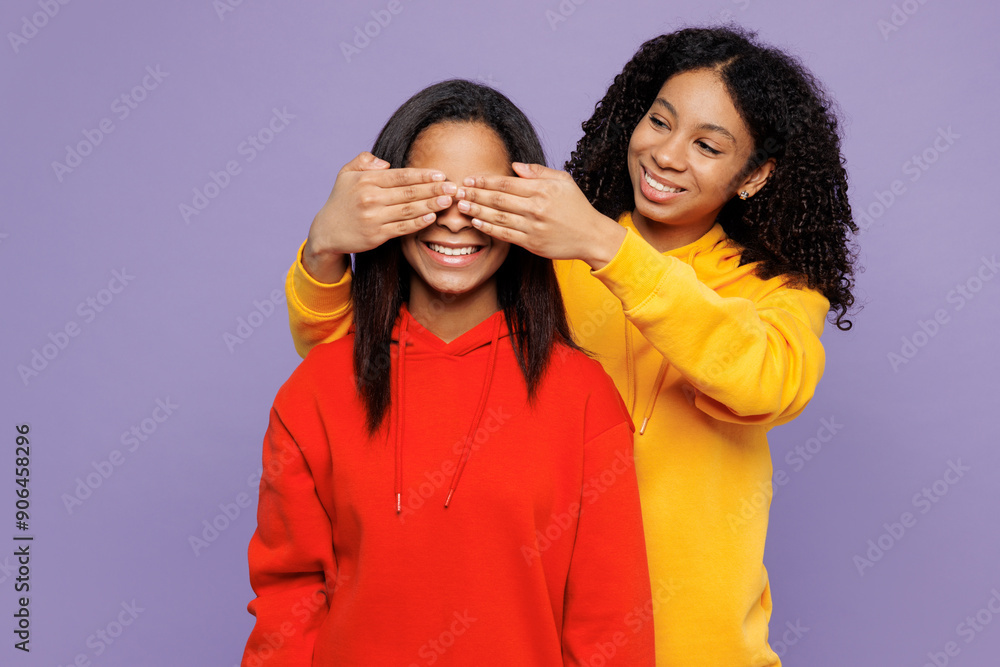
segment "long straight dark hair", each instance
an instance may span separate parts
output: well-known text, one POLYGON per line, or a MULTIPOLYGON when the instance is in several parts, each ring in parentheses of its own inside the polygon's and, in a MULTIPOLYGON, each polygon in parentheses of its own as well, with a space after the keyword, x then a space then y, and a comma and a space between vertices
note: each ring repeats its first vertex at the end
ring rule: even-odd
MULTIPOLYGON (((374 434, 383 422, 391 402, 391 335, 402 303, 409 299, 411 270, 402 253, 400 242, 397 237, 369 251, 356 254, 351 290, 354 311, 355 335, 353 352, 356 388, 365 406, 369 434, 374 434)), ((395 168, 408 165, 412 145, 423 131, 433 125, 450 122, 481 123, 494 131, 504 144, 509 161, 545 164, 544 152, 529 119, 504 95, 490 87, 464 80, 448 80, 425 88, 406 101, 391 117, 381 131, 371 152, 395 168)), ((515 355, 526 383, 529 402, 533 400, 556 342, 580 350, 572 340, 552 261, 535 255, 516 245, 511 245, 508 255, 495 274, 498 302, 513 337, 515 355)))

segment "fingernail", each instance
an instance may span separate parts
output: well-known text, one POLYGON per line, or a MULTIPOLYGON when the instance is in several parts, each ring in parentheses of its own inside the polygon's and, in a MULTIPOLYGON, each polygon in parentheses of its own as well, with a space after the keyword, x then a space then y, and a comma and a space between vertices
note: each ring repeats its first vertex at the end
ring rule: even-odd
POLYGON ((469 177, 464 179, 463 184, 466 186, 472 186, 475 184, 475 180, 473 178, 469 177))
POLYGON ((444 207, 446 206, 450 206, 451 202, 451 197, 447 196, 439 196, 436 200, 437 205, 444 207))
POLYGON ((483 221, 482 221, 477 218, 473 218, 472 221, 471 221, 474 227, 478 228, 482 227, 483 223, 483 221))
POLYGON ((463 188, 459 188, 457 193, 457 197, 460 199, 464 199, 466 196, 466 192, 463 188))
POLYGON ((458 201, 458 209, 463 212, 468 212, 471 207, 469 202, 465 201, 458 201))
POLYGON ((381 167, 389 165, 390 164, 386 161, 380 158, 376 158, 373 162, 373 165, 377 167, 381 167))
POLYGON ((456 194, 457 190, 457 186, 451 183, 445 183, 442 188, 444 193, 449 194, 447 195, 452 195, 456 194))
POLYGON ((445 180, 445 175, 442 173, 434 173, 432 176, 432 181, 441 181, 445 180))
POLYGON ((422 220, 429 223, 429 222, 433 222, 436 217, 437 216, 433 213, 429 213, 422 216, 422 220))

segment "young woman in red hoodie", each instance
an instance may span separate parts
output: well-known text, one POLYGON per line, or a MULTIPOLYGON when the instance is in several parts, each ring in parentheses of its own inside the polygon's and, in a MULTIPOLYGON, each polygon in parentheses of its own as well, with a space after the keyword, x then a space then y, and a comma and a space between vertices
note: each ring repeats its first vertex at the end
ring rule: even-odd
MULTIPOLYGON (((257 528, 249 548, 251 582, 257 596, 247 607, 257 620, 244 654, 243 665, 428 665, 637 666, 654 664, 650 587, 632 450, 632 422, 610 377, 572 343, 551 261, 477 231, 455 205, 440 212, 433 224, 357 255, 353 281, 354 323, 346 338, 314 348, 276 395, 265 440, 257 528)), ((493 89, 466 81, 448 81, 421 91, 396 111, 379 136, 372 153, 431 184, 475 174, 511 174, 510 162, 543 163, 543 152, 529 121, 508 99, 493 89)), ((353 168, 374 157, 364 153, 340 172, 330 205, 362 199, 358 191, 393 188, 393 173, 353 168)), ((390 202, 381 213, 388 221, 399 215, 390 202)))

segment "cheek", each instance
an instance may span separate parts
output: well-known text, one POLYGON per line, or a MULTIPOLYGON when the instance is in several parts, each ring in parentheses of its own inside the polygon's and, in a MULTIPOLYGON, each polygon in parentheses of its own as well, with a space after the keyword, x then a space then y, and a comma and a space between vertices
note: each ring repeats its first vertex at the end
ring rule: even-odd
POLYGON ((417 242, 412 238, 404 238, 401 242, 400 247, 405 260, 411 267, 415 267, 419 266, 418 258, 420 250, 417 246, 417 242))
POLYGON ((494 245, 493 249, 494 255, 492 261, 492 268, 491 275, 496 273, 496 272, 508 257, 510 250, 510 243, 502 243, 502 245, 494 240, 494 245))
POLYGON ((722 200, 728 200, 735 192, 738 184, 735 179, 737 172, 727 167, 723 168, 720 164, 719 168, 712 170, 706 174, 707 185, 706 190, 716 197, 722 200))
POLYGON ((627 155, 629 166, 631 169, 638 153, 641 149, 641 138, 637 137, 637 131, 631 137, 627 147, 627 155))

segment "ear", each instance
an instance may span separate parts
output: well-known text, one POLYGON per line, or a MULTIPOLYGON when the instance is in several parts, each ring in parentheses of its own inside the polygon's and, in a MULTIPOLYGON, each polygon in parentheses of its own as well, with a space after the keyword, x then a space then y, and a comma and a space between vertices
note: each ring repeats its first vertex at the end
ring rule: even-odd
POLYGON ((757 193, 766 183, 776 166, 776 162, 774 158, 770 158, 748 175, 741 185, 737 188, 737 192, 747 191, 751 197, 757 193))

